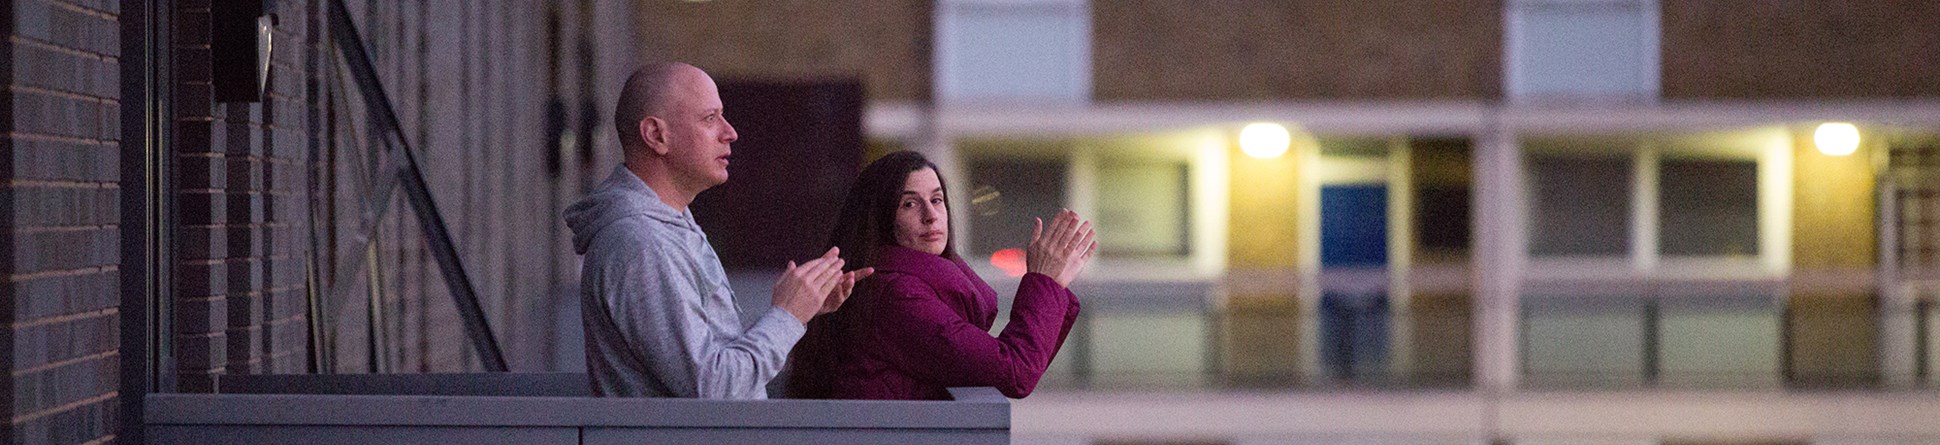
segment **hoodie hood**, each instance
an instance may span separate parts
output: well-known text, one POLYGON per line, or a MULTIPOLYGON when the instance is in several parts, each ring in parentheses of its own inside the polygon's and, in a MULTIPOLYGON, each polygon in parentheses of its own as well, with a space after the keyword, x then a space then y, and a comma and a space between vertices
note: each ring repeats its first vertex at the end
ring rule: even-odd
POLYGON ((692 224, 684 212, 678 212, 661 201, 657 194, 632 172, 620 165, 586 197, 568 207, 564 213, 564 219, 573 233, 573 246, 577 254, 585 254, 596 235, 602 230, 615 222, 632 217, 644 217, 688 229, 692 224))

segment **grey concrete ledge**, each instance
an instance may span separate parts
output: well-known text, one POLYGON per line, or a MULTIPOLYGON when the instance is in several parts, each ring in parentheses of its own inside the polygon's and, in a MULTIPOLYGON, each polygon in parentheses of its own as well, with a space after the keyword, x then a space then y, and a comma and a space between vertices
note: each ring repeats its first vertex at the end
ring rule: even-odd
POLYGON ((699 428, 745 428, 968 429, 1007 430, 1011 421, 1009 400, 978 399, 954 401, 883 401, 803 400, 730 401, 684 399, 387 395, 236 394, 154 394, 147 397, 145 419, 148 425, 464 426, 699 428))
POLYGON ((226 376, 217 381, 218 394, 153 394, 146 396, 144 422, 151 444, 260 443, 366 444, 375 443, 557 444, 568 445, 655 443, 802 443, 891 444, 914 443, 994 445, 1008 443, 1012 403, 994 388, 951 388, 952 401, 758 400, 749 401, 643 398, 592 398, 584 374, 491 374, 313 375, 226 376))

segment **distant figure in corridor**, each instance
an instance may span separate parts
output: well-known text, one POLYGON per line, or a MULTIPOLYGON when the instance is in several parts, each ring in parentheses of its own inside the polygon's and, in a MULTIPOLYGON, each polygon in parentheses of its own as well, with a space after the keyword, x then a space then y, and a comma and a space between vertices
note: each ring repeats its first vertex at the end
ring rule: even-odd
POLYGON ((574 234, 574 251, 584 256, 582 298, 588 374, 596 396, 766 399, 765 385, 779 373, 787 356, 814 317, 834 310, 847 298, 856 281, 871 274, 869 268, 843 273, 844 262, 836 249, 798 266, 792 262, 774 288, 773 307, 750 326, 743 327, 723 266, 687 207, 700 192, 727 181, 730 145, 738 136, 726 119, 715 82, 703 70, 679 62, 644 66, 629 77, 615 111, 615 124, 624 152, 624 162, 588 196, 567 209, 564 217, 574 234))
POLYGON ((950 240, 949 197, 933 163, 913 152, 896 152, 866 166, 848 196, 832 238, 849 265, 874 267, 876 275, 858 283, 854 298, 839 311, 811 322, 807 335, 793 353, 787 385, 789 397, 847 399, 948 399, 948 387, 992 386, 1013 399, 1029 396, 1069 333, 1079 314, 1079 299, 1068 289, 1097 248, 1091 224, 1067 209, 1054 216, 1048 227, 1039 219, 1027 251, 1027 274, 1022 278, 1008 324, 997 337, 988 333, 998 312, 996 293, 958 256, 950 240))

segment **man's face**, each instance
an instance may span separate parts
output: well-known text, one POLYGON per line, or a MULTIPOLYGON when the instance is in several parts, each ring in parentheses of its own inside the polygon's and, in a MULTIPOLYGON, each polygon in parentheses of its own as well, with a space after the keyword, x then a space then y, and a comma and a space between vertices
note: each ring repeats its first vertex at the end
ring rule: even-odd
POLYGON ((729 178, 727 169, 731 152, 730 144, 739 137, 725 117, 722 103, 715 82, 698 68, 686 67, 669 78, 671 92, 666 108, 659 117, 664 120, 667 132, 668 149, 666 154, 668 163, 676 178, 683 186, 697 192, 723 183, 729 178))

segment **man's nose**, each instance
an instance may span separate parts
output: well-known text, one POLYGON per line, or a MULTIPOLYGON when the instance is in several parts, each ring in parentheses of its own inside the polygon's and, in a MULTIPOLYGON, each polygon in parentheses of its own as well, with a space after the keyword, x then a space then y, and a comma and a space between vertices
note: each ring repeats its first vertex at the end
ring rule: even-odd
POLYGON ((728 142, 730 143, 738 140, 738 134, 735 130, 732 124, 727 122, 724 117, 722 121, 726 128, 726 130, 723 136, 723 142, 728 142))

